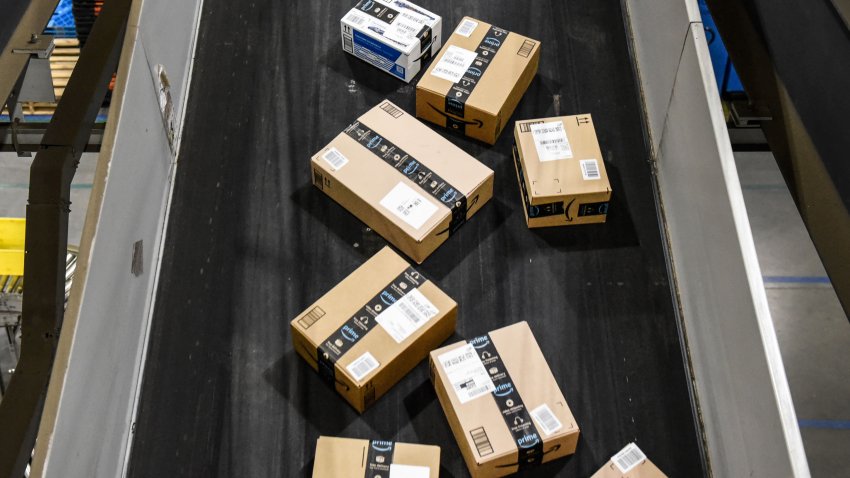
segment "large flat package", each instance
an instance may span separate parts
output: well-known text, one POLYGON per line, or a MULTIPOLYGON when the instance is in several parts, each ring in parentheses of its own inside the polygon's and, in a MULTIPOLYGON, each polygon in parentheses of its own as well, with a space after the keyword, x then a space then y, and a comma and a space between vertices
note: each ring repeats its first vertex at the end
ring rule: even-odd
POLYGON ((431 375, 438 397, 471 475, 476 478, 505 476, 574 453, 579 439, 579 427, 527 323, 520 322, 470 340, 449 345, 430 352, 431 375))
POLYGON ((454 332, 458 304, 388 247, 385 247, 290 322, 294 350, 356 410, 362 413, 454 332))
POLYGON ((421 263, 452 235, 493 196, 493 171, 463 151, 391 102, 385 100, 361 116, 312 157, 313 179, 314 185, 357 217, 416 262, 421 263))

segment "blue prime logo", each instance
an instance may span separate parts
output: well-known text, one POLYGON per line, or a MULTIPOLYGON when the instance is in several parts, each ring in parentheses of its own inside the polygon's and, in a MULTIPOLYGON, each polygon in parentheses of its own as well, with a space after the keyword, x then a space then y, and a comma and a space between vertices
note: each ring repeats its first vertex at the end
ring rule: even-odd
POLYGON ((354 342, 359 339, 359 335, 350 325, 344 325, 341 330, 341 334, 344 338, 350 342, 354 342))
POLYGON ((362 5, 360 9, 363 11, 369 11, 374 5, 374 1, 370 0, 369 0, 362 5))
POLYGON ((475 67, 472 67, 467 70, 467 73, 473 76, 477 77, 481 77, 482 73, 483 72, 479 69, 475 67))
POLYGON ((378 451, 382 452, 386 452, 391 450, 393 446, 393 442, 389 441, 374 440, 372 443, 372 448, 378 451))
POLYGON ((396 302, 396 298, 390 293, 386 291, 383 291, 380 296, 381 301, 388 305, 391 305, 396 302))
POLYGON ((377 148, 381 143, 382 139, 382 137, 376 135, 368 142, 367 147, 371 149, 377 148))
POLYGON ((416 160, 411 160, 405 167, 403 171, 405 175, 410 175, 414 173, 418 170, 419 164, 416 160))
POLYGON ((474 348, 479 349, 489 345, 490 341, 489 342, 489 337, 485 335, 485 336, 476 337, 470 341, 474 348))
POLYGON ((457 195, 457 191, 452 188, 450 188, 441 196, 441 201, 445 203, 450 203, 454 201, 456 199, 457 195))
POLYGON ((539 444, 540 442, 539 438, 536 433, 532 434, 527 434, 517 440, 517 443, 520 448, 526 449, 531 448, 539 444))
POLYGON ((484 43, 494 47, 498 47, 501 45, 501 41, 495 38, 491 37, 488 37, 484 39, 484 43))
POLYGON ((493 392, 493 394, 499 397, 503 397, 511 394, 515 390, 511 382, 507 382, 501 384, 497 386, 493 392))

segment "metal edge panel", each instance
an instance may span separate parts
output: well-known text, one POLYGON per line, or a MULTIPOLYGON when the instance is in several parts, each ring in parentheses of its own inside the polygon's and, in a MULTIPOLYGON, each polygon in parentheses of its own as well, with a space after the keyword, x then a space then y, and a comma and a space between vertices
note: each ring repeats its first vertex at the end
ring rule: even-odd
POLYGON ((661 138, 656 165, 661 204, 670 242, 670 252, 700 404, 710 463, 715 476, 793 476, 803 478, 810 476, 774 328, 769 310, 744 202, 701 24, 693 23, 685 42, 661 138))
MULTIPOLYGON (((84 312, 88 295, 99 288, 109 290, 102 274, 91 283, 91 269, 97 264, 92 257, 114 247, 97 239, 105 225, 104 212, 110 202, 121 201, 124 194, 117 188, 108 189, 111 174, 115 174, 120 146, 125 135, 135 135, 132 125, 128 127, 128 120, 142 113, 125 102, 134 85, 141 86, 153 81, 150 62, 141 33, 140 24, 157 22, 143 6, 155 0, 135 0, 128 25, 111 108, 95 175, 94 185, 88 207, 82 239, 80 260, 62 332, 34 457, 32 476, 66 476, 72 467, 80 471, 85 460, 70 460, 67 442, 59 446, 66 448, 59 453, 54 439, 59 428, 64 434, 79 429, 81 433, 97 432, 75 415, 68 404, 86 397, 103 409, 126 408, 126 426, 118 433, 101 434, 96 440, 89 438, 84 446, 95 456, 115 456, 116 468, 113 473, 104 471, 100 463, 96 469, 86 469, 90 476, 116 476, 124 472, 126 458, 132 442, 132 421, 135 414, 137 395, 146 349, 149 318, 153 297, 152 291, 158 278, 159 260, 176 159, 164 143, 161 154, 150 150, 148 156, 164 155, 166 174, 157 182, 162 184, 161 192, 149 192, 160 198, 155 231, 148 231, 153 235, 152 245, 145 254, 150 278, 141 283, 144 306, 134 308, 121 318, 140 330, 133 338, 136 353, 126 353, 126 361, 136 371, 127 377, 129 398, 126 403, 115 403, 115 397, 91 394, 84 383, 71 379, 72 373, 80 374, 78 359, 92 360, 98 357, 90 350, 82 350, 78 334, 84 322, 103 321, 108 317, 94 317, 84 312), (145 68, 138 69, 139 57, 145 68)), ((196 0, 185 58, 177 60, 174 70, 182 69, 177 124, 178 142, 183 120, 183 105, 187 99, 202 1, 196 0)), ((113 267, 115 275, 128 273, 124 267, 113 267)), ((156 124, 163 123, 157 113, 156 124)))
POLYGON ((88 203, 80 242, 77 268, 66 308, 64 320, 49 384, 32 463, 31 477, 45 476, 45 471, 50 464, 50 454, 53 443, 53 434, 61 409, 63 393, 67 384, 66 379, 82 304, 86 291, 93 250, 96 242, 100 216, 104 205, 107 181, 114 150, 118 127, 123 111, 123 105, 129 70, 133 57, 137 52, 135 46, 138 33, 137 20, 142 0, 136 0, 133 5, 126 30, 123 46, 102 144, 101 150, 98 156, 91 194, 88 203))

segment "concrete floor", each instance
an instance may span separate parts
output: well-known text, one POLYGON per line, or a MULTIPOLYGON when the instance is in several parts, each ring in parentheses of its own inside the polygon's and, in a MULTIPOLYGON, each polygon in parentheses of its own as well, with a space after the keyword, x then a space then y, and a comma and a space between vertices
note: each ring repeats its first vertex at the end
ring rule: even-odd
POLYGON ((850 475, 850 342, 850 323, 840 304, 771 153, 767 152, 746 152, 735 156, 768 299, 811 471, 813 477, 837 477, 850 475))
MULTIPOLYGON (((850 323, 839 302, 771 154, 762 152, 745 152, 735 156, 772 314, 813 477, 847 476, 850 466, 850 327, 850 323)), ((3 152, 0 156, 0 217, 21 217, 25 215, 30 159, 3 152)), ((69 243, 78 245, 96 162, 96 154, 85 154, 73 183, 69 243)), ((0 331, 0 370, 6 383, 8 379, 7 370, 14 367, 13 356, 4 331, 0 331)))

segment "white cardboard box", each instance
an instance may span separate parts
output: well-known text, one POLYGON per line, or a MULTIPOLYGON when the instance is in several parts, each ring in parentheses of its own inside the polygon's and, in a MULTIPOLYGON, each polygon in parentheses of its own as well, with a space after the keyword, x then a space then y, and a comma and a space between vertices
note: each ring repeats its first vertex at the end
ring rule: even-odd
POLYGON ((405 0, 360 0, 341 20, 341 30, 343 50, 406 82, 410 82, 428 61, 440 50, 442 34, 442 20, 440 16, 405 0))

